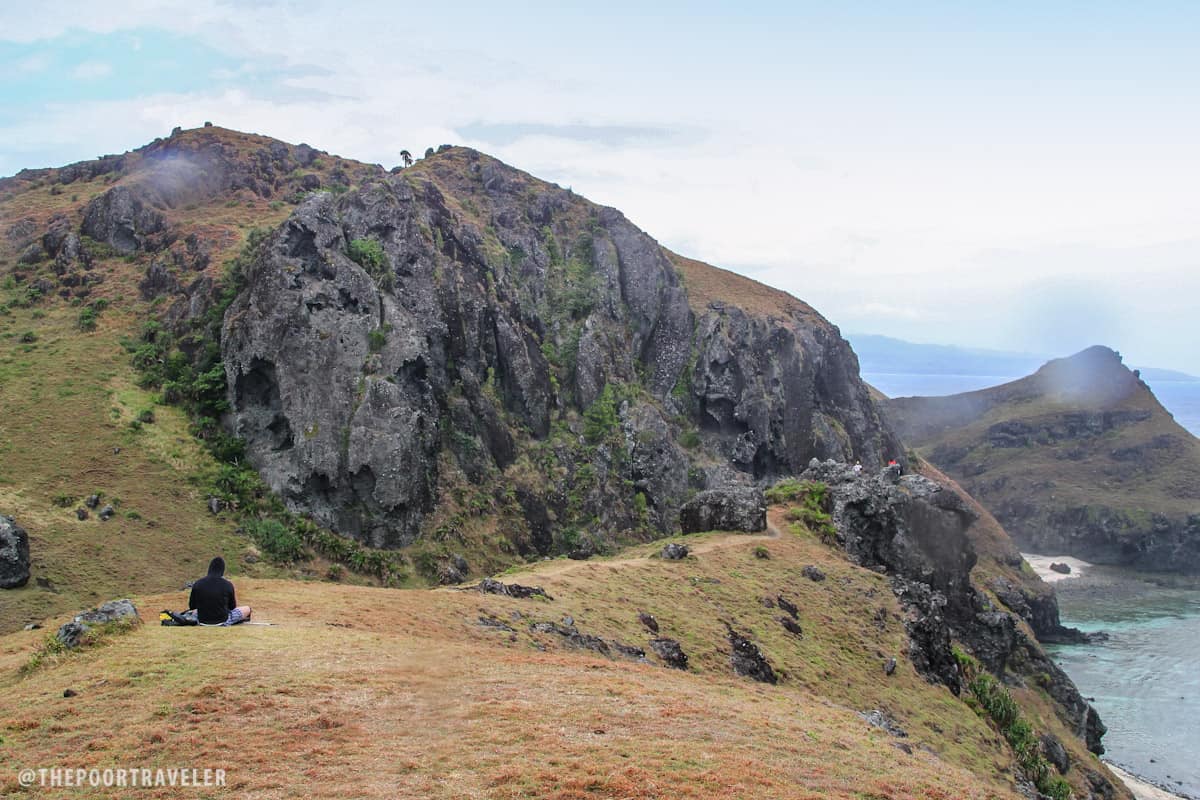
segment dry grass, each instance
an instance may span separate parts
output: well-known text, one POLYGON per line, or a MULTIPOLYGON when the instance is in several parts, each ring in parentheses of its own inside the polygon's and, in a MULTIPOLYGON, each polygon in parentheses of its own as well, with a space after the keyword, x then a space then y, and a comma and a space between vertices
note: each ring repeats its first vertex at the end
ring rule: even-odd
POLYGON ((667 251, 668 255, 680 273, 688 293, 689 303, 695 313, 702 314, 707 311, 710 303, 719 303, 737 306, 748 313, 777 318, 793 318, 798 316, 823 321, 812 307, 784 291, 768 286, 736 273, 667 251))
MULTIPOLYGON (((243 579, 240 594, 278 627, 178 629, 150 625, 19 680, 15 673, 40 638, 32 632, 0 638, 0 721, 8 763, 89 767, 194 765, 224 768, 238 797, 709 798, 1012 798, 1002 773, 1011 765, 995 734, 959 701, 917 677, 903 657, 897 675, 884 679, 879 656, 903 645, 897 619, 882 630, 848 624, 856 607, 895 606, 890 591, 867 597, 879 577, 853 567, 805 536, 787 534, 777 539, 713 535, 692 539, 699 554, 685 562, 664 562, 636 549, 608 562, 551 562, 505 580, 543 584, 556 601, 522 601, 461 591, 403 591, 260 579, 243 579), (647 636, 636 619, 639 609, 656 613, 664 635, 678 637, 693 660, 689 673, 566 649, 555 637, 528 633, 528 621, 573 616, 580 630, 644 646, 647 636), (721 617, 751 634, 786 679, 775 688, 732 676, 721 617), (758 597, 781 591, 800 605, 805 639, 788 636, 758 597), (885 707, 910 730, 908 755, 852 711, 885 707), (803 563, 820 563, 830 575, 822 585, 798 576, 803 563), (516 630, 512 634, 478 625, 480 615, 507 620, 516 630), (754 547, 767 546, 773 558, 755 559, 754 547)), ((181 594, 139 598, 144 615, 180 602, 181 594)), ((11 772, 0 777, 4 790, 17 792, 11 772)))

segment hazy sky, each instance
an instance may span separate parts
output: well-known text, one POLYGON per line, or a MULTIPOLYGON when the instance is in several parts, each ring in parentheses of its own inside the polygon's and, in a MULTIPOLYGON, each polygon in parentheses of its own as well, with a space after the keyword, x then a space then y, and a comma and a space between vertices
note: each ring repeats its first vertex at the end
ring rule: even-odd
POLYGON ((391 166, 400 152, 446 143, 471 145, 623 212, 667 246, 794 292, 849 332, 883 333, 913 340, 1065 354, 1097 342, 1121 349, 1129 362, 1200 372, 1195 316, 1200 302, 1200 4, 1192 2, 716 2, 495 3, 148 0, 122 3, 86 1, 0 7, 0 174, 119 152, 205 120, 391 166))

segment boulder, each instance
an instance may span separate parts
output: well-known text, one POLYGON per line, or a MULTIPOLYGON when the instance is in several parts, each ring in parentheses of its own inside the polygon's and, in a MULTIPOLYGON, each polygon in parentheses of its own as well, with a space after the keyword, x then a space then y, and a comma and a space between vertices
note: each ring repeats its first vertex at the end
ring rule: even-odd
POLYGON ((650 641, 650 646, 654 653, 669 667, 686 671, 688 667, 688 658, 677 641, 669 638, 655 638, 650 641))
POLYGON ((801 574, 804 576, 815 582, 820 582, 826 580, 826 574, 819 568, 814 565, 807 565, 801 569, 801 574))
POLYGON ((1068 575, 1072 573, 1072 569, 1068 563, 1053 562, 1049 565, 1049 569, 1060 574, 1068 575))
POLYGON ((11 517, 0 515, 0 589, 9 589, 22 587, 27 583, 30 576, 30 551, 27 533, 11 517))
POLYGON ((736 674, 761 682, 775 684, 779 681, 771 666, 759 649, 751 640, 735 631, 727 625, 728 638, 732 648, 731 663, 733 669, 736 674))
POLYGON ((100 606, 75 616, 73 620, 61 626, 56 636, 59 642, 69 649, 74 649, 82 643, 86 635, 93 627, 116 623, 121 623, 133 626, 140 624, 141 620, 136 608, 129 599, 120 599, 107 602, 100 606))
POLYGON ((684 505, 680 512, 680 522, 683 533, 690 533, 717 530, 751 532, 758 532, 766 529, 766 501, 761 489, 745 486, 727 486, 702 491, 684 505))
POLYGON ((1044 733, 1039 737, 1040 749, 1046 760, 1056 768, 1060 774, 1066 774, 1071 764, 1069 755, 1060 740, 1050 733, 1044 733))
POLYGON ((126 186, 118 185, 91 201, 85 209, 81 232, 95 240, 109 245, 120 255, 129 255, 148 246, 148 237, 166 230, 166 220, 161 214, 145 204, 142 199, 126 186))
POLYGON ((681 560, 686 558, 689 554, 689 549, 686 545, 675 543, 669 543, 661 550, 661 557, 665 560, 681 560))

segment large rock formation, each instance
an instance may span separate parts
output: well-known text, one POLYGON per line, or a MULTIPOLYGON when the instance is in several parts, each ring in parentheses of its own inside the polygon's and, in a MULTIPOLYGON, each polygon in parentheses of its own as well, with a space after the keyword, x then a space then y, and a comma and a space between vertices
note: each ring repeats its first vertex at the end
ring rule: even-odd
POLYGON ((233 427, 266 480, 293 507, 376 546, 400 546, 416 539, 447 484, 467 482, 494 492, 498 503, 519 503, 512 534, 521 548, 545 553, 597 530, 670 532, 690 491, 739 479, 746 481, 797 471, 812 457, 858 459, 872 466, 900 452, 896 439, 880 420, 848 347, 833 327, 806 306, 779 292, 738 305, 748 281, 671 255, 622 216, 467 149, 451 148, 398 175, 382 177, 344 195, 316 193, 270 236, 247 275, 247 286, 226 314, 222 341, 233 427))
POLYGON ((26 584, 30 576, 30 552, 28 538, 24 529, 17 525, 11 517, 0 515, 0 589, 18 588, 26 584))
POLYGON ((947 397, 894 399, 885 406, 902 437, 957 481, 993 513, 1022 548, 1039 553, 1072 555, 1089 561, 1154 570, 1200 572, 1200 442, 1173 420, 1136 373, 1123 366, 1118 353, 1096 346, 1071 357, 1050 362, 1030 377, 999 387, 947 397))
MULTIPOLYGON (((960 692, 963 680, 952 650, 951 640, 961 640, 988 670, 1002 677, 1010 670, 1039 681, 1053 699, 1063 720, 1079 733, 1093 752, 1102 753, 1101 739, 1106 727, 1064 672, 1019 627, 1016 616, 995 606, 972 581, 972 570, 976 564, 976 551, 968 531, 979 516, 954 489, 920 475, 901 475, 897 469, 883 469, 876 474, 858 472, 845 463, 813 462, 801 477, 828 486, 829 511, 840 542, 850 557, 860 565, 886 572, 892 579, 893 590, 910 612, 906 622, 910 643, 910 660, 923 675, 960 692)), ((1044 620, 1047 627, 1060 628, 1055 607, 1052 620, 1044 620)))

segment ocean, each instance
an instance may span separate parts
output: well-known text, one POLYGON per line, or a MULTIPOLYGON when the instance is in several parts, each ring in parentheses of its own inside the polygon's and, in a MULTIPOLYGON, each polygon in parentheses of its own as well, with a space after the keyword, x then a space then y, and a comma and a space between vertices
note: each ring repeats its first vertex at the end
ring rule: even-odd
MULTIPOLYGON (((863 379, 890 397, 921 396, 939 396, 971 391, 998 385, 1015 380, 1022 376, 954 375, 939 374, 935 375, 889 373, 863 373, 863 379)), ((1200 381, 1155 381, 1148 384, 1160 402, 1175 418, 1178 423, 1194 435, 1200 437, 1200 381)))
MULTIPOLYGON (((1071 579, 1056 584, 1064 624, 1090 631, 1102 630, 1111 634, 1108 642, 1092 645, 1057 646, 1047 649, 1097 709, 1108 728, 1105 757, 1132 772, 1179 793, 1200 800, 1200 590, 1161 587, 1119 570, 1092 568, 1093 578, 1071 579)), ((1015 376, 935 375, 868 373, 862 377, 889 397, 945 395, 980 389, 1014 380, 1015 376)), ((1159 381, 1149 384, 1159 400, 1185 429, 1200 437, 1200 382, 1159 381)))
POLYGON ((1200 590, 1162 588, 1114 570, 1090 568, 1101 579, 1094 585, 1086 572, 1077 587, 1072 579, 1056 582, 1063 622, 1087 631, 1104 631, 1110 635, 1109 641, 1098 644, 1047 647, 1051 655, 1076 684, 1083 695, 1091 698, 1109 730, 1104 739, 1106 757, 1133 773, 1188 797, 1200 798, 1200 624, 1200 590))

